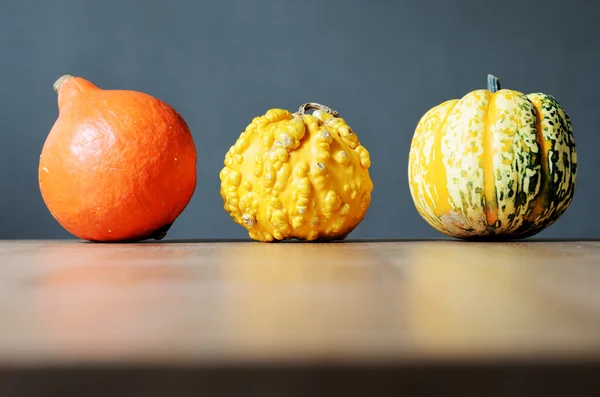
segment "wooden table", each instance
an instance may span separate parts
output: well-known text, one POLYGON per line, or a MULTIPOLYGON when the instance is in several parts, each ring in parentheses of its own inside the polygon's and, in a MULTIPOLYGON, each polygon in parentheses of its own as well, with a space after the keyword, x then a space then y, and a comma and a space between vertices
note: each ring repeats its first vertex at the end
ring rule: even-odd
POLYGON ((585 395, 580 391, 600 390, 600 297, 600 241, 529 241, 518 243, 468 243, 457 241, 352 241, 325 244, 230 242, 163 241, 135 244, 109 245, 70 241, 0 241, 0 397, 56 396, 109 396, 200 395, 204 396, 435 395, 440 392, 453 396, 585 395))

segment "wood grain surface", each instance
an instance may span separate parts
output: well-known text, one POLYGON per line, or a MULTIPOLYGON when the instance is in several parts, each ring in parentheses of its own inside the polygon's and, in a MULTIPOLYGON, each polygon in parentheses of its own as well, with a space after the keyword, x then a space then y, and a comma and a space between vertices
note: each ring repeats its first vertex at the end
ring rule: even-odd
MULTIPOLYGON (((97 244, 75 241, 0 241, 0 395, 30 396, 56 386, 64 395, 78 370, 95 370, 95 382, 108 370, 107 381, 131 382, 138 378, 140 387, 161 379, 161 371, 151 377, 122 377, 117 369, 132 370, 142 368, 175 372, 186 379, 177 384, 187 390, 210 381, 216 396, 228 382, 215 381, 229 371, 294 368, 331 370, 364 370, 341 378, 346 389, 361 379, 394 389, 390 380, 428 383, 462 367, 465 380, 486 368, 522 368, 524 373, 489 372, 504 378, 476 377, 488 395, 506 395, 490 393, 489 383, 502 381, 507 393, 524 390, 523 381, 535 382, 537 372, 546 392, 560 390, 558 382, 584 376, 600 362, 600 241, 532 241, 516 243, 468 243, 457 241, 350 241, 330 244, 166 241, 134 244, 97 244), (389 376, 388 383, 362 377, 371 367, 373 376, 389 376), (552 377, 542 368, 560 368, 552 377)), ((272 385, 265 390, 255 385, 262 395, 314 395, 315 373, 309 379, 276 375, 277 383, 264 372, 243 379, 248 373, 236 372, 239 379, 272 385)), ((467 392, 458 372, 445 387, 467 392)), ((592 387, 582 378, 575 383, 582 389, 592 387)), ((158 385, 144 393, 149 396, 161 389, 158 385)), ((324 384, 336 377, 322 378, 324 384)))

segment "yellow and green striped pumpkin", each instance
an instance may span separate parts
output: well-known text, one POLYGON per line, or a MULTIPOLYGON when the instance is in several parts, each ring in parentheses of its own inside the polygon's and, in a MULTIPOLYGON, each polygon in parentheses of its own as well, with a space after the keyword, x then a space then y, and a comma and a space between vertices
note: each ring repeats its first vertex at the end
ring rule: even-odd
POLYGON ((577 155, 570 118, 553 96, 542 93, 524 94, 515 90, 501 89, 497 78, 489 74, 487 89, 475 90, 458 99, 449 100, 430 109, 419 121, 412 140, 409 156, 408 175, 410 192, 417 210, 427 223, 440 232, 460 239, 518 239, 533 236, 554 223, 571 203, 576 185, 577 169, 577 155))

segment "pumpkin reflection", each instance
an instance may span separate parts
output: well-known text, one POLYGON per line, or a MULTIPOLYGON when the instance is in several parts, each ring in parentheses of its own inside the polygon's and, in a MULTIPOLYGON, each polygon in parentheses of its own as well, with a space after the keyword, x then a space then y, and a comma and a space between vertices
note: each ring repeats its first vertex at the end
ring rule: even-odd
MULTIPOLYGON (((90 284, 127 285, 133 285, 154 282, 164 283, 169 281, 188 280, 196 276, 193 267, 173 264, 180 263, 186 256, 190 256, 190 252, 179 250, 162 250, 158 251, 149 244, 143 249, 134 249, 130 246, 122 246, 106 250, 103 246, 85 246, 85 253, 72 252, 67 254, 63 250, 49 251, 45 252, 43 261, 53 264, 49 270, 35 279, 35 283, 41 286, 81 286, 90 284)), ((159 244, 154 247, 159 248, 159 244)))
POLYGON ((35 328, 47 349, 59 352, 62 357, 83 359, 90 356, 95 360, 105 357, 113 359, 135 352, 138 358, 163 352, 169 345, 176 351, 176 341, 186 331, 187 312, 173 311, 172 307, 178 307, 178 296, 172 294, 169 285, 184 285, 203 277, 198 267, 181 265, 195 251, 148 244, 142 249, 135 245, 97 245, 76 243, 49 247, 36 261, 42 273, 25 283, 32 288, 31 313, 35 328))
POLYGON ((283 286, 287 287, 291 284, 310 286, 328 285, 333 287, 350 283, 362 283, 375 275, 373 266, 377 259, 370 255, 366 257, 364 248, 351 244, 324 244, 292 243, 266 244, 250 243, 224 250, 219 250, 219 261, 225 264, 222 269, 222 274, 228 282, 244 282, 252 285, 259 284, 263 286, 283 286))
POLYGON ((385 343, 385 338, 375 336, 383 321, 387 320, 386 305, 377 306, 382 294, 380 280, 383 262, 359 244, 323 244, 297 243, 267 244, 257 243, 219 251, 219 259, 228 265, 222 267, 223 277, 239 293, 226 295, 222 308, 229 328, 237 332, 229 342, 233 348, 243 351, 277 352, 282 351, 299 355, 318 355, 334 353, 346 354, 348 343, 352 339, 353 350, 372 349, 385 343))
POLYGON ((407 280, 408 318, 412 344, 418 351, 436 353, 461 353, 476 354, 480 347, 486 354, 506 352, 507 347, 514 350, 520 346, 526 350, 531 345, 540 346, 542 338, 558 338, 565 332, 576 332, 569 324, 574 323, 565 317, 565 311, 551 304, 539 286, 544 277, 545 266, 553 266, 552 260, 545 263, 534 261, 540 250, 551 249, 540 246, 536 248, 526 244, 470 244, 467 251, 462 243, 438 245, 420 244, 416 243, 407 250, 407 260, 410 264, 406 271, 407 280))

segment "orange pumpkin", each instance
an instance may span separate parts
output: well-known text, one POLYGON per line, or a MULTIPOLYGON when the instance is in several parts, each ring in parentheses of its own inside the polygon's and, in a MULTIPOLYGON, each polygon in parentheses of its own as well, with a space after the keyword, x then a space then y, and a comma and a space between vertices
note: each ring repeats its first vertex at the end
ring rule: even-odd
POLYGON ((47 137, 40 156, 38 175, 41 194, 50 213, 67 231, 79 238, 91 241, 136 241, 150 238, 161 239, 188 204, 196 188, 196 148, 191 134, 184 119, 169 105, 145 93, 127 90, 103 90, 83 78, 66 75, 55 81, 54 88, 58 95, 58 117, 47 137))

